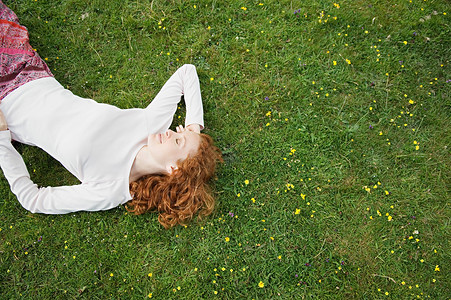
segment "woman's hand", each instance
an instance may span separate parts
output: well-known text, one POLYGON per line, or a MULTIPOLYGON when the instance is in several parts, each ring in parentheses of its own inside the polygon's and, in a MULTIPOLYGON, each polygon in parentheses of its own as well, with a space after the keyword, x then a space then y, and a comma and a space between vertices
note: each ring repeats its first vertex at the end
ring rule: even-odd
POLYGON ((184 128, 182 125, 180 125, 176 127, 176 131, 179 133, 183 132, 187 130, 192 131, 198 133, 200 133, 200 125, 198 124, 191 124, 184 128))
POLYGON ((191 124, 187 126, 186 129, 190 131, 197 132, 195 133, 200 133, 200 125, 198 124, 191 124))
POLYGON ((8 129, 6 120, 4 115, 2 111, 0 109, 0 131, 4 131, 8 129))

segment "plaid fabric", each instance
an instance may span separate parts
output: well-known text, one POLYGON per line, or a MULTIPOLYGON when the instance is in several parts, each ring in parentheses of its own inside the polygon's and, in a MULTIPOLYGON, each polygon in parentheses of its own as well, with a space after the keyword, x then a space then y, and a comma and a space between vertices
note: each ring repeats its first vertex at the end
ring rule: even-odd
POLYGON ((30 81, 45 77, 51 77, 53 75, 46 64, 33 49, 29 43, 28 31, 25 27, 20 25, 17 17, 14 12, 0 1, 0 100, 20 86, 30 81))

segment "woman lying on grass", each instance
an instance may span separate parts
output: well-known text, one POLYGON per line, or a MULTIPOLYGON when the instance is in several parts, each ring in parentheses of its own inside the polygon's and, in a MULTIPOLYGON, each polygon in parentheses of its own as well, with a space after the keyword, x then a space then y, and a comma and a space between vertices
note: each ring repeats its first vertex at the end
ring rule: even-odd
POLYGON ((15 14, 0 1, 0 165, 12 191, 24 208, 34 213, 61 214, 79 211, 92 211, 107 210, 127 202, 127 209, 137 215, 156 209, 159 213, 158 221, 166 228, 179 224, 186 224, 198 212, 200 217, 210 214, 214 206, 214 200, 209 191, 207 183, 214 174, 216 163, 221 160, 220 152, 208 135, 200 133, 203 128, 203 110, 199 82, 195 67, 191 65, 184 65, 174 73, 151 103, 144 109, 122 109, 75 96, 55 80, 48 67, 30 45, 26 28, 20 25, 15 14), (40 147, 51 155, 80 180, 80 185, 39 188, 32 182, 22 158, 11 144, 11 138, 19 142, 40 147), (183 94, 186 105, 186 127, 178 126, 175 132, 168 129, 183 94))

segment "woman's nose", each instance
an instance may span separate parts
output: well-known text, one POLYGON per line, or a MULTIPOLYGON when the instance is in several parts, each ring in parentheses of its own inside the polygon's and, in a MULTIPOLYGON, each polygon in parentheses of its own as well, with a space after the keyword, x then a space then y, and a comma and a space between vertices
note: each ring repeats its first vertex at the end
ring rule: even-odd
POLYGON ((170 130, 167 130, 166 132, 166 136, 169 138, 173 135, 174 131, 170 130))

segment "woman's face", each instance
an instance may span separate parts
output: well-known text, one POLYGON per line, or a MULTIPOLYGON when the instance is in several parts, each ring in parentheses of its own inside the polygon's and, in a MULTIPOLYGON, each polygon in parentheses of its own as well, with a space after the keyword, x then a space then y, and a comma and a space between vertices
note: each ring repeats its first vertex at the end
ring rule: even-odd
POLYGON ((200 136, 198 133, 188 130, 184 130, 180 132, 175 132, 171 130, 167 130, 165 133, 148 135, 148 144, 149 150, 154 158, 156 160, 160 163, 165 165, 170 173, 170 166, 175 168, 177 161, 181 160, 182 161, 186 159, 189 154, 195 154, 199 147, 200 143, 200 136))

